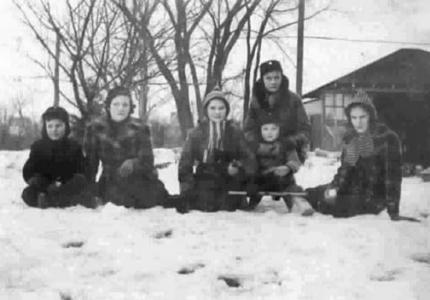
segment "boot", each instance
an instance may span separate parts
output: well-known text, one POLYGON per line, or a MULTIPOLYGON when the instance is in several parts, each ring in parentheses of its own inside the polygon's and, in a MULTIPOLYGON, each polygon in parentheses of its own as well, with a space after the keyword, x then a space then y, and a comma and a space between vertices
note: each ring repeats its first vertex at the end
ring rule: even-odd
POLYGON ((168 195, 165 200, 163 204, 164 209, 165 208, 175 208, 177 212, 183 214, 188 213, 190 209, 188 201, 185 195, 168 195))
POLYGON ((248 206, 248 210, 253 210, 257 207, 260 202, 262 197, 258 195, 253 195, 255 196, 251 196, 250 199, 248 206))
POLYGON ((314 210, 307 200, 305 198, 298 196, 293 196, 291 197, 292 205, 291 211, 294 213, 298 213, 302 215, 303 216, 309 216, 313 215, 315 211, 314 210))
POLYGON ((293 204, 292 199, 292 197, 290 196, 287 196, 283 197, 283 198, 288 210, 289 211, 291 212, 293 204))

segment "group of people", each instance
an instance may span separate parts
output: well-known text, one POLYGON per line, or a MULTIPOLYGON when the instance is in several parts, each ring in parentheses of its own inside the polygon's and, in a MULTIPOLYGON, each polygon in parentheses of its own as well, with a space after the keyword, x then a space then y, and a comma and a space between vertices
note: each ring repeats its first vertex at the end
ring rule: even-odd
POLYGON ((134 107, 129 90, 121 87, 110 90, 105 101, 105 114, 90 122, 86 129, 83 146, 69 138, 70 129, 68 112, 60 107, 49 107, 43 115, 42 138, 32 145, 29 158, 23 167, 23 176, 28 185, 21 194, 25 204, 36 207, 63 207, 80 204, 91 208, 109 202, 127 207, 146 208, 157 206, 174 207, 180 212, 195 210, 212 212, 221 210, 232 211, 237 209, 252 210, 259 204, 263 192, 281 192, 273 200, 283 199, 288 209, 299 207, 302 215, 310 215, 315 211, 339 217, 346 217, 369 213, 376 214, 386 209, 393 220, 398 219, 401 182, 401 156, 399 139, 395 133, 378 121, 375 107, 366 94, 358 93, 345 110, 349 128, 343 139, 341 166, 330 184, 304 190, 295 183, 294 175, 304 162, 309 148, 311 127, 301 99, 289 90, 289 82, 277 60, 271 60, 260 64, 260 79, 255 83, 251 103, 242 129, 229 119, 230 106, 224 92, 216 88, 205 96, 203 103, 204 117, 188 134, 183 147, 178 167, 178 178, 180 185, 180 195, 169 195, 158 175, 155 167, 149 128, 139 120, 132 117, 134 107))

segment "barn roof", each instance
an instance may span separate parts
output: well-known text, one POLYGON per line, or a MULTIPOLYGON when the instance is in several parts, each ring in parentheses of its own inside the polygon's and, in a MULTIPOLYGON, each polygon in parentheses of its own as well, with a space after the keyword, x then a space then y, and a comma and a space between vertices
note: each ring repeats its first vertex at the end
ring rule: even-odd
POLYGON ((370 91, 415 92, 426 93, 430 92, 430 52, 419 49, 400 49, 392 53, 343 76, 307 93, 302 96, 311 98, 318 97, 321 92, 325 90, 342 89, 351 89, 362 88, 370 91))

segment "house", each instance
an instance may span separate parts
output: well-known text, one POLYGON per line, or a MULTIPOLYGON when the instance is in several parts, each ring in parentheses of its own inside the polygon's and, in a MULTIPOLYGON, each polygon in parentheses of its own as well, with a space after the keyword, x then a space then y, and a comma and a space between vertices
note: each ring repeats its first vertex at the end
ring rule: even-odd
POLYGON ((346 120, 343 109, 350 103, 353 96, 358 89, 362 89, 372 98, 378 113, 378 117, 391 128, 398 133, 402 143, 404 160, 411 163, 430 165, 430 52, 419 49, 400 49, 376 61, 362 67, 344 76, 334 80, 304 95, 304 105, 312 124, 312 148, 317 147, 328 150, 338 150, 340 146, 342 135, 345 131, 346 120))

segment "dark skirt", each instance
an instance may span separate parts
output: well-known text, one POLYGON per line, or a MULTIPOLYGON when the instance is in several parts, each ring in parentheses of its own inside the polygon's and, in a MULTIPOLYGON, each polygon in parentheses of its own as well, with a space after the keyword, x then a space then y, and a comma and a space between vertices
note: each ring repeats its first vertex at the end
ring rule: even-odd
POLYGON ((382 202, 375 199, 366 199, 362 195, 354 193, 340 192, 334 200, 333 203, 327 203, 324 199, 324 195, 325 191, 329 185, 321 185, 313 188, 306 189, 308 200, 314 209, 324 214, 329 214, 335 217, 350 217, 362 214, 379 214, 385 207, 380 203, 382 202))
POLYGON ((57 207, 61 208, 80 204, 86 206, 90 206, 92 194, 85 176, 81 174, 75 174, 72 178, 57 188, 52 187, 54 183, 42 175, 35 176, 29 180, 30 184, 22 191, 22 200, 28 205, 32 207, 38 207, 38 198, 39 194, 44 193, 46 198, 46 207, 57 207))
POLYGON ((168 196, 168 193, 163 184, 159 179, 149 179, 137 176, 132 176, 125 178, 115 178, 115 180, 107 180, 102 176, 98 184, 99 194, 105 203, 110 202, 117 205, 134 208, 150 208, 159 205, 163 206, 168 196))

